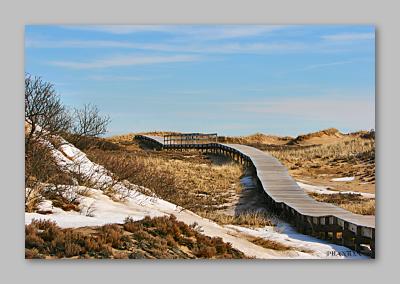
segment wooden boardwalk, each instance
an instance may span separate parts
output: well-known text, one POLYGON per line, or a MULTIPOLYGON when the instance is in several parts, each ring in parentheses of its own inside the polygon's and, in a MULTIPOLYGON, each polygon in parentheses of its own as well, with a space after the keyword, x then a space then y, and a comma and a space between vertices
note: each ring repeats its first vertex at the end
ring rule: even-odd
POLYGON ((145 135, 137 135, 136 138, 142 140, 147 141, 162 149, 205 149, 213 152, 230 156, 234 159, 249 166, 254 167, 257 177, 259 185, 263 188, 266 194, 267 204, 276 212, 281 214, 296 227, 298 231, 331 241, 335 243, 347 246, 357 251, 361 251, 361 246, 365 244, 370 246, 373 258, 375 254, 375 216, 368 216, 355 214, 331 204, 316 201, 300 188, 296 182, 289 174, 287 169, 275 158, 269 154, 253 147, 237 144, 226 144, 213 142, 198 144, 185 141, 185 144, 181 143, 165 144, 164 137, 145 135))

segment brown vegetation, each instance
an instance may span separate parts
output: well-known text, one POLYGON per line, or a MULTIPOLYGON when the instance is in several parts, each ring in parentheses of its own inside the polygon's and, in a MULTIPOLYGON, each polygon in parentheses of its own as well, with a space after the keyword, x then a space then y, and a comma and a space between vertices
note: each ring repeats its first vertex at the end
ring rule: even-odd
POLYGON ((292 250, 293 248, 284 244, 271 240, 259 237, 247 237, 248 240, 257 245, 265 248, 270 249, 281 251, 292 250))
POLYGON ((54 223, 49 221, 33 220, 31 224, 25 226, 25 258, 158 258, 247 258, 243 253, 235 249, 228 243, 223 242, 221 238, 208 237, 196 231, 196 224, 189 226, 182 222, 177 221, 174 216, 153 218, 147 217, 140 221, 134 221, 128 217, 123 225, 110 224, 99 227, 72 229, 61 229, 54 223))
POLYGON ((282 145, 291 141, 294 138, 287 136, 283 137, 271 135, 268 135, 260 133, 256 133, 251 135, 245 136, 234 137, 222 136, 218 137, 218 141, 222 143, 247 144, 245 145, 264 144, 282 145))
POLYGON ((274 222, 272 220, 276 217, 266 214, 264 211, 263 213, 259 212, 244 212, 240 214, 234 215, 228 215, 223 213, 212 211, 203 211, 198 212, 198 214, 203 217, 211 220, 221 225, 229 225, 227 224, 249 227, 256 227, 275 226, 274 222))
POLYGON ((354 213, 364 215, 375 215, 375 199, 368 199, 364 198, 359 194, 337 193, 339 194, 326 194, 310 193, 310 197, 311 196, 318 201, 323 202, 330 203, 334 204, 354 213))
POLYGON ((49 147, 43 143, 31 140, 29 143, 31 146, 26 149, 25 156, 25 212, 34 212, 41 201, 45 197, 51 200, 60 201, 64 201, 61 192, 57 195, 52 191, 46 190, 48 184, 56 184, 69 185, 73 184, 72 176, 69 174, 61 170, 54 158, 49 147))
POLYGON ((348 136, 338 142, 329 144, 305 147, 289 148, 284 148, 267 151, 281 161, 288 168, 291 175, 314 184, 321 184, 341 190, 345 190, 371 192, 375 192, 375 140, 372 138, 362 138, 358 136, 348 136), (355 180, 351 182, 336 182, 330 180, 335 177, 345 177, 347 176, 354 176, 355 180))
POLYGON ((221 208, 230 201, 231 196, 241 190, 240 181, 240 177, 242 173, 242 169, 240 165, 233 163, 221 165, 215 165, 204 155, 196 151, 190 152, 171 151, 167 152, 149 151, 128 151, 124 150, 118 151, 106 151, 98 149, 94 149, 87 152, 90 159, 99 164, 103 165, 109 170, 115 174, 118 179, 126 179, 133 183, 150 189, 158 196, 183 207, 190 210, 197 211, 211 210, 221 208))
POLYGON ((340 140, 340 138, 344 137, 344 134, 340 133, 336 128, 329 128, 319 131, 315 132, 297 136, 295 139, 292 140, 287 144, 292 145, 307 145, 328 144, 340 140))
POLYGON ((261 237, 257 237, 246 234, 240 233, 240 235, 244 237, 246 239, 254 244, 264 248, 269 249, 280 251, 297 251, 310 254, 314 252, 315 251, 306 248, 290 246, 283 243, 268 239, 266 239, 261 237))
MULTIPOLYGON (((38 206, 43 198, 51 200, 54 206, 60 207, 66 210, 77 210, 77 200, 68 200, 64 195, 65 185, 73 185, 76 181, 76 177, 60 167, 56 162, 52 152, 52 146, 58 147, 63 142, 60 135, 67 136, 76 143, 89 140, 87 137, 96 137, 105 133, 110 120, 108 116, 102 116, 96 106, 90 104, 84 105, 82 109, 75 109, 71 112, 62 102, 52 83, 44 81, 41 77, 32 76, 26 73, 25 80, 25 210, 28 212, 36 211, 38 206)), ((106 141, 100 145, 107 144, 106 141)))
POLYGON ((127 143, 131 144, 134 139, 135 135, 149 135, 160 136, 169 135, 180 134, 179 132, 161 131, 154 131, 150 132, 146 132, 130 133, 118 135, 116 135, 106 138, 108 140, 115 143, 120 143, 122 144, 127 143))

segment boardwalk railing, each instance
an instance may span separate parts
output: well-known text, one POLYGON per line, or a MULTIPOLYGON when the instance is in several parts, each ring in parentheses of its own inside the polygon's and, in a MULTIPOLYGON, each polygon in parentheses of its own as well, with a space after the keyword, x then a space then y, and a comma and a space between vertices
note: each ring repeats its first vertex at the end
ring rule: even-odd
POLYGON ((218 154, 229 156, 233 159, 255 169, 258 184, 265 191, 266 201, 270 209, 283 216, 302 233, 307 234, 338 244, 346 246, 359 252, 365 252, 365 245, 370 246, 370 256, 375 258, 375 216, 365 216, 353 213, 331 204, 316 201, 301 189, 296 182, 289 174, 286 168, 273 156, 256 148, 239 144, 229 144, 217 143, 217 134, 202 134, 196 133, 180 135, 191 139, 184 139, 177 135, 169 135, 168 138, 156 136, 142 135, 135 135, 136 139, 149 142, 161 149, 203 149, 218 154))
POLYGON ((188 134, 178 134, 164 135, 164 140, 163 142, 164 146, 177 145, 192 145, 205 144, 215 142, 217 142, 217 134, 215 133, 210 134, 194 133, 190 133, 188 134))

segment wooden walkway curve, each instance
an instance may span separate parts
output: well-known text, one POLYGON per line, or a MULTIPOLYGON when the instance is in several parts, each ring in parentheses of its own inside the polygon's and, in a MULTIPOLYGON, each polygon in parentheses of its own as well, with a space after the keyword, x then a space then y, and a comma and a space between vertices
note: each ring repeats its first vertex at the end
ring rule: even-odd
POLYGON ((267 197, 267 204, 275 211, 282 214, 289 221, 302 233, 309 234, 339 244, 349 247, 358 251, 362 251, 362 244, 370 245, 372 258, 375 254, 375 216, 368 216, 355 214, 334 205, 322 202, 318 202, 311 197, 302 189, 298 185, 288 172, 287 168, 282 165, 276 158, 269 154, 253 147, 239 144, 210 143, 194 144, 186 143, 164 144, 164 137, 147 135, 137 135, 136 139, 147 141, 154 144, 158 147, 164 149, 172 148, 177 149, 183 148, 190 149, 205 149, 213 152, 231 156, 232 158, 249 166, 254 167, 259 185, 264 189, 267 197))

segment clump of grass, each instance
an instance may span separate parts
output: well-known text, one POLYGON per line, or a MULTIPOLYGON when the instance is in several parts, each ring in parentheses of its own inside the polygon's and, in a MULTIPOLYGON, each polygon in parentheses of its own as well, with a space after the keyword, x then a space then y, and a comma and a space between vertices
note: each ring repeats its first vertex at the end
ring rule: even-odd
POLYGON ((294 250, 294 248, 290 246, 271 240, 262 238, 260 237, 247 237, 248 240, 253 243, 264 248, 271 249, 275 250, 282 251, 294 250))
POLYGON ((235 225, 249 227, 257 227, 274 226, 275 222, 273 221, 274 217, 265 213, 259 212, 244 212, 240 214, 234 215, 229 215, 222 213, 211 211, 201 211, 197 213, 203 217, 211 220, 221 225, 235 225))
POLYGON ((351 212, 358 214, 365 215, 375 215, 375 199, 366 199, 361 196, 363 195, 357 194, 340 193, 336 194, 326 194, 310 193, 308 194, 318 201, 322 202, 331 203, 336 205, 351 212))
POLYGON ((338 205, 342 208, 357 214, 366 215, 375 215, 375 200, 368 200, 358 203, 354 203, 344 204, 338 205))
POLYGON ((280 242, 273 240, 267 239, 260 237, 251 236, 246 234, 247 235, 244 235, 246 239, 254 244, 264 248, 269 249, 280 251, 297 251, 310 254, 314 252, 315 251, 302 247, 296 247, 284 244, 280 242))

